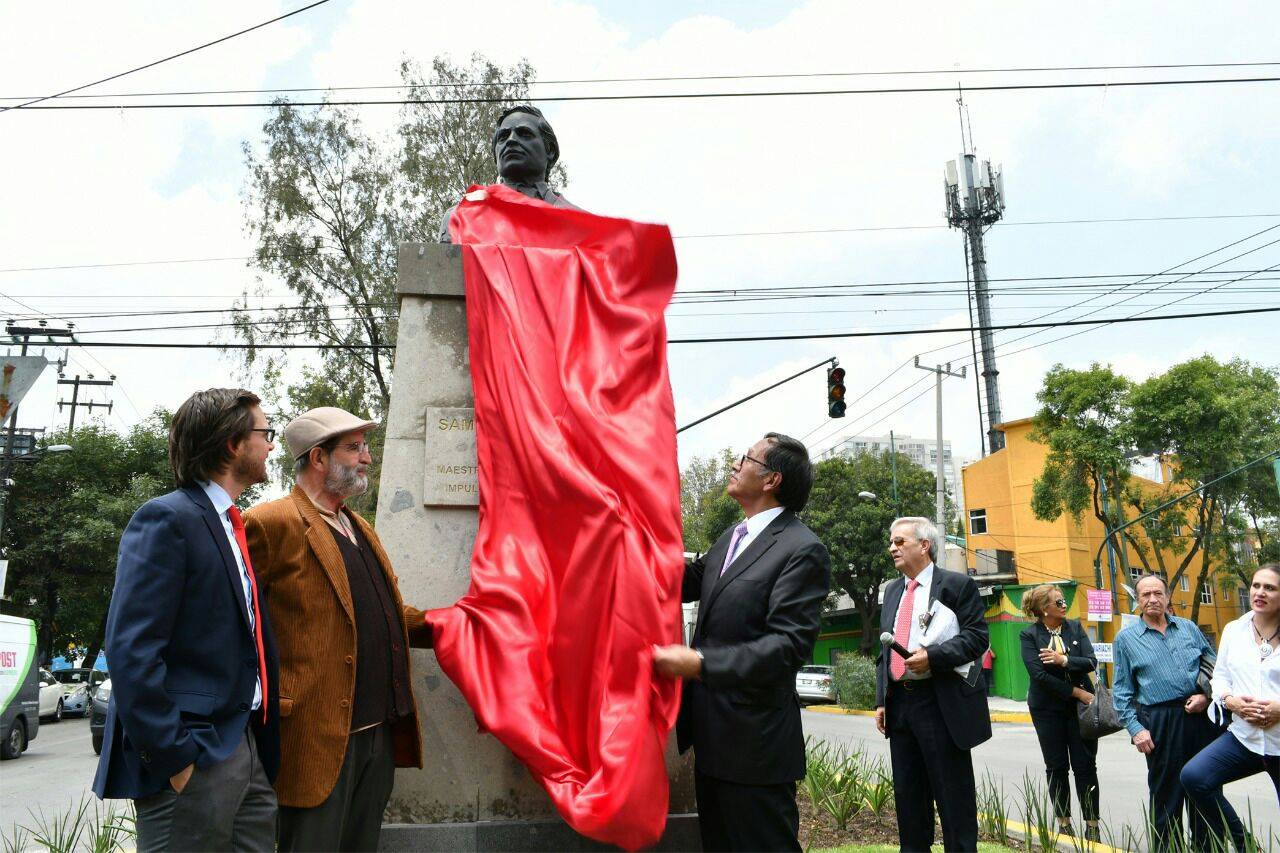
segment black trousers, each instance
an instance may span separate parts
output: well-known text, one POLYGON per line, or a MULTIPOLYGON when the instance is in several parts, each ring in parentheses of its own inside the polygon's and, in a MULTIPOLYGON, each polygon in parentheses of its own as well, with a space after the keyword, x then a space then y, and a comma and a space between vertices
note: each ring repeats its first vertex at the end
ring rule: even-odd
POLYGON ((1154 750, 1146 755, 1151 816, 1154 834, 1153 850, 1182 849, 1184 844, 1182 814, 1184 803, 1187 807, 1192 850, 1211 849, 1212 828, 1210 823, 1186 796, 1180 777, 1183 767, 1203 749, 1217 739, 1219 731, 1205 714, 1187 714, 1184 707, 1184 699, 1151 705, 1138 705, 1137 719, 1150 734, 1154 743, 1154 750))
POLYGON ((947 728, 932 683, 925 681, 891 683, 886 708, 899 839, 903 853, 927 853, 934 841, 935 801, 942 826, 944 850, 965 853, 976 851, 978 831, 975 782, 970 751, 956 746, 947 728))
POLYGON ((314 808, 280 807, 278 851, 377 851, 383 815, 392 790, 395 765, 390 725, 380 725, 350 735, 343 763, 333 789, 324 802, 314 808))
POLYGON ((798 839, 799 818, 796 802, 796 782, 771 785, 746 785, 721 780, 695 772, 695 790, 703 851, 720 851, 802 851, 798 839))
POLYGON ((1061 709, 1034 709, 1030 712, 1045 763, 1048 788, 1058 817, 1071 817, 1071 803, 1069 777, 1074 774, 1077 794, 1085 820, 1099 820, 1099 790, 1096 761, 1099 742, 1095 739, 1087 740, 1081 737, 1078 718, 1075 708, 1076 702, 1064 703, 1061 709))
POLYGON ((169 787, 154 795, 134 801, 136 815, 137 853, 155 853, 162 851, 267 851, 273 848, 277 811, 276 796, 259 759, 257 745, 251 732, 247 729, 238 747, 227 760, 207 767, 196 767, 182 793, 176 793, 169 787))

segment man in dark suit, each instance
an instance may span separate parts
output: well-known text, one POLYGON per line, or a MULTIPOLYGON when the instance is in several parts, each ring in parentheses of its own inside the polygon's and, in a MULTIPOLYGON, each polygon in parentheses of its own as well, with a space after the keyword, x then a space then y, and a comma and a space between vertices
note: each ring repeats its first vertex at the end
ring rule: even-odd
POLYGON ((277 658, 266 607, 259 599, 241 518, 234 502, 247 487, 267 480, 266 464, 274 435, 253 393, 236 389, 213 389, 193 394, 175 413, 169 437, 169 457, 179 488, 142 506, 131 518, 120 543, 116 580, 105 635, 113 685, 94 790, 100 798, 132 798, 135 802, 138 850, 273 850, 275 842, 276 798, 270 785, 279 764, 277 658))
MULTIPOLYGON (((981 675, 981 658, 990 643, 983 604, 976 585, 970 577, 936 567, 943 551, 943 539, 937 527, 925 517, 899 518, 891 527, 889 552, 902 576, 890 582, 885 589, 880 631, 893 634, 896 642, 911 653, 905 658, 885 646, 878 660, 876 722, 878 730, 889 738, 900 846, 903 851, 929 851, 934 839, 934 802, 941 820, 945 851, 975 851, 977 847, 976 793, 970 750, 991 737, 989 713, 981 675), (959 631, 948 639, 922 644, 932 620, 946 617, 940 606, 953 611, 959 631), (969 663, 967 676, 956 670, 969 663)), ((933 628, 936 637, 942 623, 933 628)))
POLYGON ((687 679, 677 727, 680 751, 694 747, 697 802, 704 850, 799 851, 795 783, 805 775, 804 740, 794 678, 800 666, 809 661, 820 626, 821 607, 830 587, 829 556, 824 546, 795 515, 805 506, 813 483, 813 470, 805 445, 792 438, 771 432, 737 461, 726 490, 743 508, 746 520, 725 532, 708 552, 685 569, 683 600, 701 602, 691 648, 679 645, 654 648, 654 664, 658 672, 687 679))

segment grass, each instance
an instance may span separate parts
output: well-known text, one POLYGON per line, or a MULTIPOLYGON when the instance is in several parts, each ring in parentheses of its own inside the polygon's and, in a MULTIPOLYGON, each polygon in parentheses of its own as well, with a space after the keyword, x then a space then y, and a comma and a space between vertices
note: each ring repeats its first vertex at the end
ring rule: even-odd
MULTIPOLYGON (((841 847, 830 847, 814 850, 809 853, 897 853, 897 844, 846 844, 841 847)), ((1014 849, 1000 844, 989 844, 985 841, 978 841, 978 853, 1016 853, 1014 849)), ((932 849, 937 850, 941 853, 942 844, 934 844, 932 849)))

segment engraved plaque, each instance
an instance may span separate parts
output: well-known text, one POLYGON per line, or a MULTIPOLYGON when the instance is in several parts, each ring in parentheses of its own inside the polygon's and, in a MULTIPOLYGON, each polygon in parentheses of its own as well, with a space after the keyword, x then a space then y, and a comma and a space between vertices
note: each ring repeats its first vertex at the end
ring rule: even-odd
POLYGON ((473 408, 449 407, 427 407, 425 419, 425 453, 423 502, 425 506, 478 506, 479 500, 476 434, 473 408))

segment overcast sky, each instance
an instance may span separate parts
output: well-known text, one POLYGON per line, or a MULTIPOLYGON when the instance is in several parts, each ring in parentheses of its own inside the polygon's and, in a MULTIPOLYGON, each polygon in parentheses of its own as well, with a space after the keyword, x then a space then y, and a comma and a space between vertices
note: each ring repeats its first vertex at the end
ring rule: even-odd
MULTIPOLYGON (((392 84, 400 59, 481 53, 504 65, 527 57, 543 80, 945 70, 931 74, 544 86, 539 95, 682 91, 780 91, 1277 76, 1280 66, 964 73, 980 69, 1279 61, 1280 6, 1269 3, 1018 3, 476 2, 441 4, 335 0, 291 19, 84 93, 392 84)), ((965 279, 962 236, 944 226, 943 167, 962 147, 954 91, 547 104, 571 177, 566 196, 592 212, 668 223, 677 237, 679 291, 965 279)), ((1214 283, 1175 283, 1149 294, 1135 276, 1167 270, 1263 270, 1279 264, 1280 227, 1280 82, 973 92, 965 96, 978 156, 1003 165, 1008 209, 986 238, 992 279, 1126 274, 1130 288, 1083 305, 1080 287, 1046 295, 1004 291, 993 300, 996 323, 1017 323, 1058 308, 1057 318, 1279 306, 1272 272, 1201 294, 1214 283), (1161 221, 1062 224, 1062 220, 1156 219, 1161 221)), ((11 317, 224 308, 253 281, 241 199, 245 176, 241 144, 258 140, 265 109, 1 112, 0 303, 11 317), (230 260, 108 266, 193 259, 230 260)), ((933 435, 934 407, 929 375, 910 366, 911 356, 948 345, 924 360, 967 363, 971 347, 968 334, 670 346, 678 420, 682 424, 830 355, 849 370, 850 417, 829 422, 820 371, 681 435, 681 461, 725 447, 745 448, 767 429, 797 435, 821 452, 847 433, 933 435)), ((257 2, 5 4, 0 35, 0 96, 34 96, 56 92, 166 56, 306 4, 257 2)), ((1201 353, 1280 363, 1276 314, 1110 326, 1052 343, 1073 328, 1007 343, 1027 332, 997 333, 1003 414, 1009 420, 1032 415, 1042 375, 1054 363, 1108 362, 1137 380, 1201 353)), ((962 285, 910 287, 911 294, 673 306, 668 313, 670 338, 965 326, 970 322, 962 285)), ((157 406, 176 407, 192 390, 234 382, 236 363, 201 350, 71 349, 68 374, 117 375, 110 425, 127 426, 157 406)), ((967 378, 944 384, 946 432, 964 458, 982 453, 972 365, 967 378)), ((90 335, 91 330, 159 325, 178 319, 77 318, 86 340, 213 340, 214 331, 90 335)), ((21 408, 21 426, 65 426, 50 369, 21 408)), ((361 114, 374 130, 392 126, 396 107, 369 106, 361 114)))

